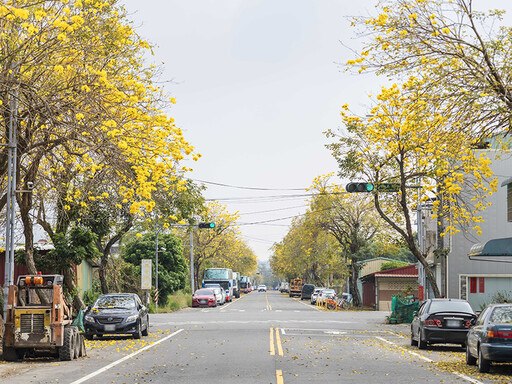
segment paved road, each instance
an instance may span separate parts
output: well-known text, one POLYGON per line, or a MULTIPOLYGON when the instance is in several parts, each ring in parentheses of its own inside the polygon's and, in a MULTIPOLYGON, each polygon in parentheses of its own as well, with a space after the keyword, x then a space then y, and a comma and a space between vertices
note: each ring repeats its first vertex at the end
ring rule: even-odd
POLYGON ((465 366, 462 349, 448 346, 437 347, 429 351, 421 351, 409 346, 407 325, 384 325, 385 312, 321 311, 305 302, 275 292, 263 293, 253 292, 232 303, 212 309, 188 309, 171 314, 151 315, 150 336, 138 341, 116 337, 89 342, 88 357, 70 362, 42 358, 19 363, 0 363, 0 380, 11 383, 146 383, 239 383, 243 380, 252 383, 375 383, 464 383, 512 383, 512 365, 494 366, 492 374, 477 374, 476 369, 465 366))

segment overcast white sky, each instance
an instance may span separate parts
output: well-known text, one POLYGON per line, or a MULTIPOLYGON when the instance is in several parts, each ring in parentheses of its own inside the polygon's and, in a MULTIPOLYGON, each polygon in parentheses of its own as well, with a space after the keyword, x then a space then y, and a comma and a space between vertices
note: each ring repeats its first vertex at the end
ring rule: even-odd
MULTIPOLYGON (((367 94, 377 91, 383 82, 370 76, 356 76, 342 72, 336 63, 344 63, 354 56, 341 42, 358 50, 362 41, 355 39, 355 31, 349 25, 348 16, 374 14, 375 0, 348 1, 344 0, 123 0, 140 35, 156 45, 154 61, 165 65, 162 80, 173 80, 166 88, 178 102, 169 113, 184 131, 187 138, 204 157, 193 165, 194 172, 189 175, 194 179, 244 187, 285 189, 306 188, 316 176, 336 170, 336 163, 325 146, 326 140, 322 132, 340 127, 339 107, 346 103, 364 112, 364 106, 369 104, 367 94)), ((226 203, 230 212, 240 211, 240 224, 290 217, 304 212, 306 203, 303 197, 285 199, 279 196, 303 193, 299 191, 256 191, 209 185, 205 196, 226 203), (251 198, 237 202, 224 198, 251 198)), ((284 237, 291 219, 266 223, 240 226, 245 238, 260 260, 269 259, 271 245, 284 237)), ((480 9, 511 7, 505 0, 478 0, 473 3, 480 9)))

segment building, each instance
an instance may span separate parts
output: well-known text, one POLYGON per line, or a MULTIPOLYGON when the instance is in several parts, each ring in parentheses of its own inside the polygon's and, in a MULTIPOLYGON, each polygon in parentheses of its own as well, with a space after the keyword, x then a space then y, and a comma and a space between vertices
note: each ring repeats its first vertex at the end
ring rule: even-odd
POLYGON ((445 238, 444 248, 450 249, 445 260, 431 256, 430 260, 434 264, 438 286, 447 288, 440 290, 443 296, 468 300, 476 312, 492 301, 494 295, 498 293, 506 294, 512 297, 512 264, 503 262, 494 258, 472 258, 468 256, 472 247, 483 248, 477 244, 484 244, 492 240, 512 237, 512 156, 489 149, 485 151, 492 160, 492 169, 498 180, 498 191, 486 200, 492 204, 482 213, 484 222, 478 224, 481 228, 482 234, 478 235, 476 231, 471 229, 445 238))
POLYGON ((362 277, 363 295, 363 306, 373 307, 377 310, 386 311, 391 311, 391 304, 392 296, 404 292, 410 292, 414 297, 418 297, 418 271, 416 263, 407 266, 381 271, 374 272, 362 277))

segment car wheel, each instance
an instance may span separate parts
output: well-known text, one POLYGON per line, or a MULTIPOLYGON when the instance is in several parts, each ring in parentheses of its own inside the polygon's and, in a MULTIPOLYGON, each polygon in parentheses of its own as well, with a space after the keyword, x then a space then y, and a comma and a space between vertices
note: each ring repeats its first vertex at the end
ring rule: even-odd
POLYGON ((136 327, 135 332, 133 335, 133 338, 136 339, 140 339, 142 336, 141 327, 140 323, 137 323, 136 327))
POLYGON ((479 347, 478 362, 478 369, 480 373, 485 373, 489 372, 491 363, 491 361, 486 359, 483 357, 481 349, 479 347))
POLYGON ((413 331, 411 327, 410 345, 413 346, 417 346, 418 344, 419 343, 415 340, 414 339, 413 335, 413 331))
POLYGON ((476 363, 477 359, 473 356, 472 356, 470 352, 469 345, 466 344, 466 361, 467 365, 476 365, 476 363))
POLYGON ((144 330, 142 332, 142 336, 148 336, 149 332, 149 316, 147 316, 146 322, 146 326, 144 330))
POLYGON ((418 347, 419 349, 423 350, 427 348, 427 342, 422 339, 421 334, 421 329, 418 330, 418 335, 417 339, 418 347))

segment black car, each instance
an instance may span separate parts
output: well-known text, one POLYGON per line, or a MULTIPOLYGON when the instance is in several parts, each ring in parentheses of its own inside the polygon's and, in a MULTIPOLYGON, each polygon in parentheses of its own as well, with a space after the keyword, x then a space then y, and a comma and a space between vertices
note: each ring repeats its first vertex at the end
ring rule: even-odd
POLYGON ((311 297, 313 293, 315 290, 315 285, 311 284, 305 284, 302 286, 301 295, 301 300, 308 299, 306 300, 311 300, 311 297))
POLYGON ((478 362, 478 368, 480 372, 489 372, 492 361, 501 362, 512 362, 512 305, 508 304, 492 304, 484 309, 467 335, 466 346, 466 361, 468 365, 474 365, 478 362))
POLYGON ((476 316, 471 306, 466 300, 450 299, 427 299, 420 307, 418 311, 414 313, 414 317, 411 326, 411 345, 416 345, 421 349, 426 349, 428 344, 437 344, 448 343, 459 344, 464 347, 465 345, 467 332, 475 320, 476 316))
POLYGON ((86 310, 84 318, 85 337, 90 340, 96 335, 100 337, 106 334, 130 334, 136 339, 140 338, 148 335, 149 325, 149 320, 148 309, 142 303, 138 295, 131 293, 114 293, 100 295, 93 305, 86 310))

